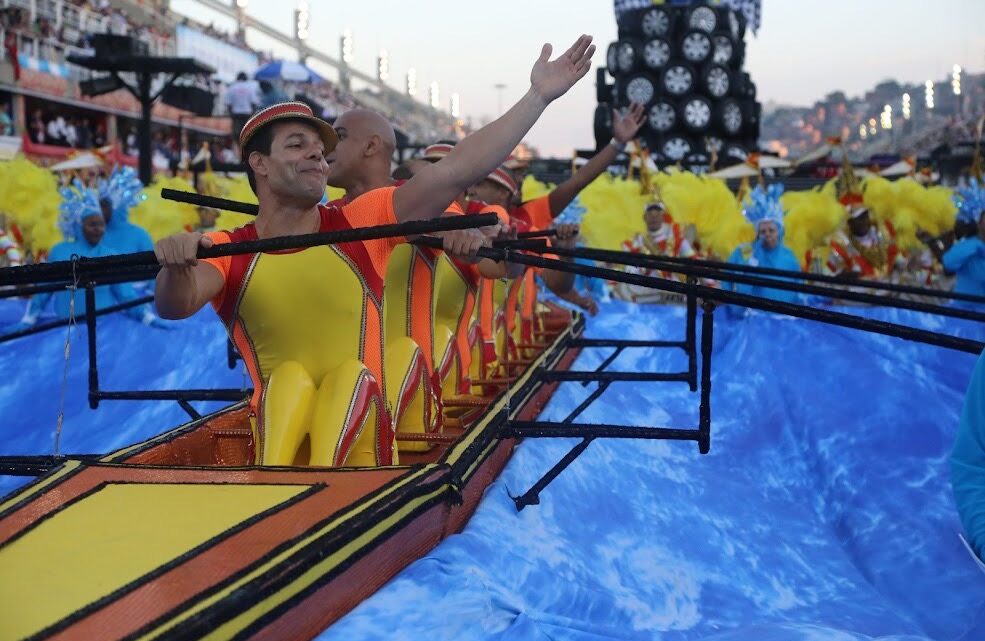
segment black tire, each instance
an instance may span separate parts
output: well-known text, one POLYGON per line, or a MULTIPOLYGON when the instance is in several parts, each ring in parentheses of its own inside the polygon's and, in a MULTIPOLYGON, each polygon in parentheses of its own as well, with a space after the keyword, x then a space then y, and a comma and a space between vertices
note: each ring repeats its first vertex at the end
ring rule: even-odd
POLYGON ((688 30, 681 38, 679 42, 679 51, 681 56, 688 62, 694 64, 701 64, 708 60, 712 57, 713 49, 713 43, 709 34, 699 30, 688 30))
POLYGON ((746 72, 742 72, 736 80, 737 87, 733 93, 736 98, 754 100, 756 95, 756 88, 755 83, 752 82, 750 75, 746 72))
POLYGON ((675 129, 680 121, 677 108, 673 103, 665 99, 658 98, 650 107, 647 113, 647 123, 650 129, 658 134, 665 134, 675 129))
POLYGON ((626 76, 639 68, 641 62, 640 47, 637 41, 626 39, 621 39, 615 43, 616 47, 616 69, 619 76, 626 76))
POLYGON ((675 23, 675 12, 667 8, 661 7, 650 7, 641 11, 638 17, 642 36, 649 38, 658 37, 668 39, 673 35, 675 23))
POLYGON ((713 7, 705 5, 699 5, 689 9, 685 15, 684 29, 697 29, 709 34, 717 30, 722 23, 722 15, 713 7))
POLYGON ((760 132, 761 108, 760 103, 753 101, 743 101, 742 105, 743 119, 743 133, 747 138, 758 139, 760 132))
POLYGON ((734 40, 727 33, 717 33, 712 35, 713 51, 711 58, 712 63, 728 66, 736 59, 738 53, 738 49, 734 40))
POLYGON ((705 152, 710 155, 711 153, 720 154, 724 146, 724 142, 723 139, 716 136, 705 136, 702 141, 705 152))
POLYGON ((681 100, 678 112, 682 123, 688 131, 698 134, 702 134, 708 131, 714 125, 714 110, 711 101, 706 97, 696 94, 690 94, 681 100))
POLYGON ((671 44, 666 39, 657 37, 650 40, 644 45, 642 52, 642 63, 645 68, 652 70, 659 70, 666 66, 671 60, 673 53, 671 44))
POLYGON ((658 94, 659 90, 656 82, 651 75, 643 73, 638 73, 621 80, 618 84, 619 99, 618 106, 625 106, 632 102, 639 102, 645 106, 648 106, 658 94))
POLYGON ((719 155, 722 159, 721 164, 727 165, 736 163, 731 161, 744 162, 748 155, 747 150, 742 145, 735 143, 726 143, 723 150, 719 155))
POLYGON ((618 46, 618 41, 609 44, 606 54, 606 66, 613 78, 618 74, 618 62, 616 54, 618 46))
POLYGON ((697 78, 693 68, 688 65, 680 63, 672 63, 666 66, 661 74, 660 81, 660 85, 663 91, 671 96, 680 97, 695 90, 697 83, 697 78))
POLYGON ((701 71, 701 89, 709 96, 714 99, 719 100, 726 98, 733 90, 733 76, 725 66, 718 64, 709 64, 701 71))
POLYGON ((739 136, 742 132, 744 124, 744 115, 741 103, 737 100, 729 98, 719 102, 717 106, 716 123, 724 138, 734 138, 739 136))
POLYGON ((614 85, 608 84, 606 76, 606 69, 602 68, 599 68, 596 73, 596 99, 598 103, 611 103, 615 101, 614 90, 614 85))
POLYGON ((697 168, 702 168, 706 169, 710 164, 710 155, 703 151, 695 151, 687 155, 684 159, 682 164, 693 171, 697 168))
POLYGON ((672 134, 663 138, 659 147, 659 152, 670 162, 677 162, 681 161, 696 148, 694 141, 690 137, 680 134, 672 134))

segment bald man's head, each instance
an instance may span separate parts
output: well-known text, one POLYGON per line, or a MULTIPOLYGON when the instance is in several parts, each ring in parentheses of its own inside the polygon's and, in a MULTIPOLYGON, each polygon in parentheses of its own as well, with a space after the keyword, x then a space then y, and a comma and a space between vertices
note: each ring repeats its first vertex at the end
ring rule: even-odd
POLYGON ((389 122, 381 115, 368 109, 357 108, 346 112, 336 119, 334 126, 339 136, 339 144, 327 157, 329 163, 328 184, 349 190, 356 183, 382 183, 389 178, 391 161, 396 147, 396 139, 394 131, 389 122))

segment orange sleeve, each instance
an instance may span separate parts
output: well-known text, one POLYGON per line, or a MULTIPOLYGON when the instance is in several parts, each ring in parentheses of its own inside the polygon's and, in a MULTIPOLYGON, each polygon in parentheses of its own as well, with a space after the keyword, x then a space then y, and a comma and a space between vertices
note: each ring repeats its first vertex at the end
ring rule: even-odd
MULTIPOLYGON (((218 295, 212 299, 212 303, 215 309, 220 309, 226 293, 226 286, 232 261, 232 256, 221 256, 223 257, 201 259, 202 262, 215 268, 222 277, 224 285, 222 289, 218 295)), ((218 231, 214 232, 209 232, 203 235, 213 240, 213 246, 224 244, 231 242, 231 238, 229 233, 224 231, 218 231)))
POLYGON ((522 205, 528 214, 532 225, 532 230, 539 231, 549 229, 553 223, 554 218, 551 212, 549 201, 549 194, 527 202, 522 205))
MULTIPOLYGON (((343 213, 353 228, 359 228, 398 223, 395 217, 393 202, 393 196, 397 187, 391 186, 372 190, 360 196, 351 202, 342 206, 343 213)), ((364 241, 365 245, 375 266, 385 266, 391 252, 396 245, 405 242, 405 238, 401 236, 374 240, 364 241)))
POLYGON ((454 201, 446 208, 444 213, 447 214, 464 215, 465 213, 458 201, 454 201))

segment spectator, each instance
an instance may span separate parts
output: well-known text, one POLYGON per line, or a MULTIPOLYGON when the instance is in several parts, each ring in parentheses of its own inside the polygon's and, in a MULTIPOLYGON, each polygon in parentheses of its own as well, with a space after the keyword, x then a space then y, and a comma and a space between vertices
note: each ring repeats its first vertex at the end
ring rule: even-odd
POLYGON ((67 126, 63 116, 59 115, 47 121, 47 144, 59 146, 67 146, 67 134, 66 130, 67 126))
POLYGON ((46 129, 41 110, 39 109, 33 113, 29 126, 29 135, 32 142, 39 144, 45 144, 47 140, 46 129))
POLYGON ((256 82, 248 80, 246 73, 240 72, 235 83, 230 84, 226 92, 225 103, 232 120, 232 136, 237 139, 239 134, 249 117, 256 111, 261 99, 256 82))
POLYGON ((93 133, 90 119, 84 116, 81 120, 77 128, 78 140, 77 147, 81 149, 90 149, 93 145, 93 133))
POLYGON ((14 134, 13 123, 10 113, 10 103, 6 100, 2 100, 0 103, 0 134, 7 136, 11 136, 14 134))
POLYGON ((78 138, 78 134, 76 124, 75 125, 76 120, 73 116, 66 121, 63 120, 64 124, 63 132, 66 144, 73 148, 77 148, 78 138))

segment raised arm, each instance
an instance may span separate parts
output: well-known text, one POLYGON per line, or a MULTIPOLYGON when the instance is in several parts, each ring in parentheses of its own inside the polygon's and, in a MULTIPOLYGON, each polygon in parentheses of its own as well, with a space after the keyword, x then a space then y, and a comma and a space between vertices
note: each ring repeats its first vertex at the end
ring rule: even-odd
POLYGON ((627 143, 634 138, 646 119, 644 105, 637 103, 632 103, 626 113, 620 116, 617 111, 613 111, 613 140, 596 154, 567 180, 551 191, 548 198, 552 217, 556 217, 573 201, 578 194, 611 165, 627 143))
POLYGON ((558 59, 550 61, 552 46, 546 43, 531 72, 531 86, 527 93, 501 117, 464 139, 441 161, 423 168, 394 192, 394 212, 398 221, 402 221, 434 217, 468 187, 485 177, 509 155, 551 102, 565 93, 589 71, 594 47, 591 36, 583 35, 558 59))

